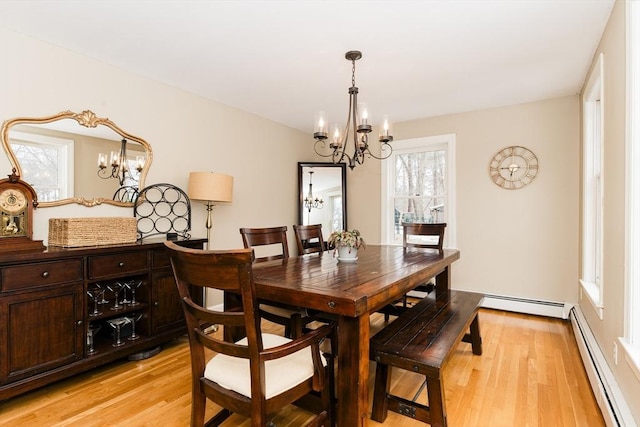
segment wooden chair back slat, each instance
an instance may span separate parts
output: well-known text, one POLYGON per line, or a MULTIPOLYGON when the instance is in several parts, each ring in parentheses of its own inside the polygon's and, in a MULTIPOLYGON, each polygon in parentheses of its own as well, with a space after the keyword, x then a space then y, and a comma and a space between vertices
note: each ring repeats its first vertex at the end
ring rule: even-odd
POLYGON ((403 246, 406 248, 412 247, 436 249, 441 253, 443 252, 444 234, 447 223, 402 223, 403 229, 403 246), (437 242, 432 244, 430 243, 418 243, 409 241, 409 236, 430 236, 437 237, 437 242))
POLYGON ((280 244, 282 249, 280 254, 255 258, 255 262, 262 262, 277 259, 284 259, 289 258, 289 252, 286 233, 287 231, 287 226, 281 226, 279 227, 257 228, 240 228, 240 233, 242 237, 244 246, 246 248, 252 248, 257 246, 274 245, 280 244))
POLYGON ((321 224, 316 224, 312 225, 293 225, 299 255, 314 253, 321 253, 326 250, 325 242, 323 237, 321 224))

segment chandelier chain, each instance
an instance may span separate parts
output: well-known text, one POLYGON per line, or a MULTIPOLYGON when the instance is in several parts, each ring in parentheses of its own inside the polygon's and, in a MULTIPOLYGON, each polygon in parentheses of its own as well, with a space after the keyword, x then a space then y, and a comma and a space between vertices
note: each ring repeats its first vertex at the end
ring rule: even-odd
POLYGON ((355 87, 355 59, 353 59, 352 62, 352 87, 355 87))

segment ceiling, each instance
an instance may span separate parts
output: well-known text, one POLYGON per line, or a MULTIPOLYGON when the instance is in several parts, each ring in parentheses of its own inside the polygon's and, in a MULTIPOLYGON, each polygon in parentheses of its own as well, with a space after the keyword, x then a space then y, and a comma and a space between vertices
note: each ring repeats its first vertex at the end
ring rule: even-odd
POLYGON ((351 84, 351 63, 343 57, 347 50, 362 50, 363 58, 356 63, 356 85, 360 88, 359 99, 367 104, 374 123, 385 113, 396 122, 578 94, 615 0, 436 0, 326 1, 308 0, 288 1, 138 0, 118 1, 96 0, 0 0, 0 25, 164 83, 309 133, 313 131, 314 114, 319 110, 327 111, 330 122, 345 122, 348 103, 347 89, 351 84))

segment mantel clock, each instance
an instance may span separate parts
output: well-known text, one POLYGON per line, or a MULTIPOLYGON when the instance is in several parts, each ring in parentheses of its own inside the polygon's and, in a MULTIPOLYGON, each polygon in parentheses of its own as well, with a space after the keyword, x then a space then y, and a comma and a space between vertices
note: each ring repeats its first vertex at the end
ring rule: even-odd
POLYGON ((45 250, 42 240, 33 240, 33 210, 38 206, 36 191, 27 183, 21 180, 20 176, 16 175, 16 169, 14 168, 11 175, 4 179, 0 180, 0 253, 11 252, 45 250))

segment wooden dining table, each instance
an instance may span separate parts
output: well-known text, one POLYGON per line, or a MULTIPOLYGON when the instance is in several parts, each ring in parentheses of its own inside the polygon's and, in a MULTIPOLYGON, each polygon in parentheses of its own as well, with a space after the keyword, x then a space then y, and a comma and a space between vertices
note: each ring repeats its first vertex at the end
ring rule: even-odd
POLYGON ((341 427, 367 426, 368 420, 368 397, 370 314, 401 298, 409 291, 435 277, 437 293, 449 289, 451 280, 450 265, 459 258, 459 251, 445 249, 443 253, 429 249, 406 249, 401 246, 381 245, 369 245, 358 251, 357 262, 342 262, 334 258, 332 251, 289 258, 284 260, 271 261, 254 265, 254 279, 258 298, 294 305, 330 314, 337 319, 338 352, 337 395, 337 424, 341 427))

